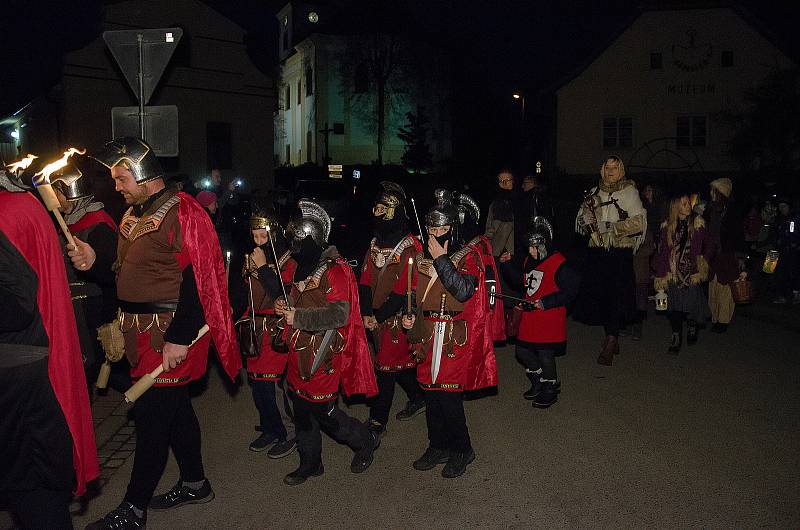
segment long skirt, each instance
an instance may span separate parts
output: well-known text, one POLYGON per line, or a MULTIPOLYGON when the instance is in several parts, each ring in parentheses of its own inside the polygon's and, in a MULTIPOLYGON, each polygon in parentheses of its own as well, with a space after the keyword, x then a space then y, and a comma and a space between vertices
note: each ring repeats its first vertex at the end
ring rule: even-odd
POLYGON ((600 248, 589 248, 585 259, 580 289, 573 314, 574 320, 590 325, 603 325, 608 333, 613 334, 636 319, 636 291, 632 249, 612 248, 608 250, 600 248))

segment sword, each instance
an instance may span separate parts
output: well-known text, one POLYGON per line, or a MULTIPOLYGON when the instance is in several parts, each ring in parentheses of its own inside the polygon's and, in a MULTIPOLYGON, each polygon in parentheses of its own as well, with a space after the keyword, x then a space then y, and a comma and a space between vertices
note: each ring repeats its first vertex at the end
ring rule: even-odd
MULTIPOLYGON (((446 322, 442 321, 437 321, 434 326, 434 336, 431 363, 431 378, 432 384, 435 384, 440 368, 444 339, 446 328, 446 322)), ((446 293, 441 295, 440 313, 438 317, 443 318, 445 309, 446 299, 446 293)))
POLYGON ((411 198, 411 201, 414 212, 415 218, 418 226, 419 232, 419 239, 422 244, 424 242, 422 229, 416 206, 416 204, 414 198, 411 198))
POLYGON ((310 376, 313 376, 321 365, 325 357, 328 348, 332 342, 336 329, 330 329, 326 330, 322 340, 315 354, 315 355, 310 372, 310 376))
POLYGON ((281 269, 280 265, 275 248, 271 231, 270 225, 268 223, 266 228, 269 234, 269 240, 275 262, 276 268, 276 274, 280 283, 287 308, 290 308, 290 304, 281 275, 281 269))

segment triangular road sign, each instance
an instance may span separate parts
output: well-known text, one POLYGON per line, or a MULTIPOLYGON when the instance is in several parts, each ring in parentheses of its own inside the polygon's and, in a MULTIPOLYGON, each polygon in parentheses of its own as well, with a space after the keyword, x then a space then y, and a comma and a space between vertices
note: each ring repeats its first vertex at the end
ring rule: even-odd
POLYGON ((138 100, 146 105, 150 98, 181 38, 183 33, 181 28, 167 28, 163 29, 147 29, 112 31, 103 32, 103 38, 122 71, 138 100), (139 87, 139 77, 140 57, 143 76, 141 95, 139 87))

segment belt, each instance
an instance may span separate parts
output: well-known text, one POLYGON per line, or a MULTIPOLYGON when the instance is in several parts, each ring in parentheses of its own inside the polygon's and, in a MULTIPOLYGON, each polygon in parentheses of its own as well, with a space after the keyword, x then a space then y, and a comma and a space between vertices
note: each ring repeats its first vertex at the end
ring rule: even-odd
POLYGON ((176 310, 178 304, 177 300, 173 301, 155 302, 145 302, 141 303, 119 300, 119 306, 122 311, 131 314, 155 314, 173 312, 176 310))
POLYGON ((423 316, 428 317, 435 318, 439 318, 442 316, 448 316, 453 317, 461 314, 461 311, 444 311, 444 312, 428 310, 423 310, 423 316))

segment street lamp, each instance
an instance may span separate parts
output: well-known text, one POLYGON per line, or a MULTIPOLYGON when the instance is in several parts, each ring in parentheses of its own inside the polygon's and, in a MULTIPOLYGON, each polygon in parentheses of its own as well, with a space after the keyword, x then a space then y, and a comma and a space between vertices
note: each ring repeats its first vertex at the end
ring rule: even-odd
POLYGON ((522 112, 522 119, 524 125, 525 113, 525 95, 518 92, 513 92, 512 97, 516 100, 521 100, 522 112))

